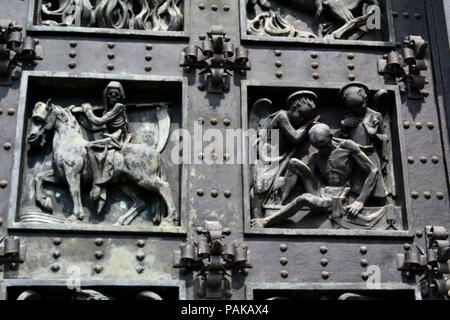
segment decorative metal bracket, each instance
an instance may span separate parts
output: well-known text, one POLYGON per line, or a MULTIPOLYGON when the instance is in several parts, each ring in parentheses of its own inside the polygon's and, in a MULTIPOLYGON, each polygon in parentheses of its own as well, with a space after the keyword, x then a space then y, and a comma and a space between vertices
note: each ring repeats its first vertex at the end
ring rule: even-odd
POLYGON ((217 221, 205 221, 204 226, 197 229, 198 233, 202 235, 202 239, 196 242, 188 241, 180 245, 180 250, 175 250, 173 257, 173 267, 185 269, 185 271, 192 270, 199 272, 197 276, 202 280, 201 286, 200 295, 209 298, 221 298, 223 295, 223 283, 226 275, 231 276, 227 271, 238 271, 245 275, 247 274, 247 268, 252 268, 250 260, 250 253, 246 245, 236 241, 228 242, 222 240, 232 232, 229 229, 225 228, 217 221))
POLYGON ((382 75, 389 75, 394 78, 395 78, 400 87, 401 91, 406 91, 406 86, 408 90, 408 98, 419 100, 423 99, 423 95, 421 90, 425 87, 426 82, 426 78, 421 75, 421 71, 427 70, 428 68, 424 59, 426 55, 427 43, 421 36, 415 36, 409 35, 403 42, 403 55, 396 51, 392 51, 381 59, 378 60, 378 73, 382 75), (404 84, 400 84, 400 82, 404 82, 404 84))
POLYGON ((37 60, 42 60, 43 56, 43 52, 42 47, 37 45, 37 41, 29 36, 23 37, 22 30, 22 26, 18 25, 13 20, 0 20, 0 85, 10 85, 12 80, 11 75, 11 71, 14 67, 19 66, 21 67, 21 63, 25 62, 29 62, 37 60))
POLYGON ((14 236, 10 236, 0 235, 0 264, 6 263, 23 262, 25 259, 26 250, 26 246, 24 242, 18 237, 14 236))
POLYGON ((234 50, 234 45, 226 35, 221 26, 213 26, 211 30, 207 33, 208 39, 204 40, 201 47, 194 45, 190 45, 186 47, 181 55, 181 59, 180 66, 185 67, 187 71, 193 68, 201 68, 200 74, 205 74, 209 78, 208 85, 208 93, 222 93, 229 90, 228 76, 232 76, 231 70, 238 70, 242 71, 251 69, 249 61, 249 53, 246 48, 238 47, 234 50))
POLYGON ((406 253, 397 254, 397 269, 404 272, 407 277, 411 277, 415 274, 423 276, 419 281, 422 293, 422 295, 427 296, 431 294, 437 294, 446 297, 450 296, 450 281, 447 276, 450 272, 450 267, 448 262, 450 258, 450 249, 449 234, 445 228, 440 226, 427 226, 425 229, 425 250, 417 246, 405 247, 406 253))

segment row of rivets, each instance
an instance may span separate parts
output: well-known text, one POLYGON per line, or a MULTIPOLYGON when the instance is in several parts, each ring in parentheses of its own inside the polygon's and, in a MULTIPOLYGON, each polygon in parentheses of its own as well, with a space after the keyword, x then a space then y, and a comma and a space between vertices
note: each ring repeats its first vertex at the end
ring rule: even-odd
MULTIPOLYGON (((428 129, 433 130, 435 128, 435 124, 433 122, 429 121, 430 122, 426 122, 426 125, 428 129)), ((405 129, 409 129, 411 125, 409 121, 403 121, 403 125, 405 129)), ((423 128, 423 124, 420 122, 416 122, 415 125, 416 129, 421 130, 423 128)))
MULTIPOLYGON (((197 5, 200 10, 204 10, 206 8, 205 4, 201 3, 197 5)), ((218 5, 214 4, 210 6, 212 11, 217 11, 218 9, 218 5)), ((223 5, 223 11, 228 12, 230 10, 230 6, 228 5, 223 5)))
MULTIPOLYGON (((55 260, 56 260, 61 256, 61 252, 56 248, 58 247, 60 246, 62 242, 61 238, 57 238, 59 237, 55 238, 52 241, 55 247, 56 247, 53 252, 52 255, 55 260)), ((51 265, 50 270, 56 273, 57 272, 61 269, 61 265, 59 263, 55 262, 51 265)))
MULTIPOLYGON (((217 190, 213 189, 208 193, 212 196, 210 197, 216 198, 218 196, 219 192, 217 190)), ((228 198, 230 197, 232 193, 231 190, 225 190, 224 192, 224 196, 228 198)), ((199 188, 198 190, 197 188, 197 195, 199 196, 203 196, 204 194, 204 189, 199 188)))
MULTIPOLYGON (((410 17, 410 13, 408 12, 403 12, 403 14, 402 14, 405 19, 408 19, 410 17)), ((414 13, 414 17, 417 19, 421 19, 421 14, 419 13, 414 13)), ((394 18, 397 18, 399 15, 399 13, 395 11, 393 11, 392 14, 394 18)))
MULTIPOLYGON (((210 124, 214 126, 218 124, 218 119, 214 117, 210 119, 210 124)), ((225 118, 224 120, 223 118, 223 123, 225 126, 229 126, 231 124, 231 120, 227 118, 225 118)), ((196 121, 202 125, 205 123, 205 119, 202 117, 198 117, 196 121)))
MULTIPOLYGON (((77 55, 76 51, 74 50, 77 46, 77 42, 75 41, 71 41, 70 40, 69 45, 72 49, 69 52, 69 57, 72 59, 74 59, 77 55)), ((74 69, 76 66, 76 62, 74 60, 70 60, 68 64, 68 66, 70 69, 74 69)))
MULTIPOLYGON (((437 156, 431 156, 433 157, 431 159, 432 163, 437 164, 439 163, 439 157, 437 156)), ((419 158, 420 162, 423 162, 421 163, 426 164, 428 160, 427 157, 423 156, 419 158)), ((413 164, 415 161, 414 157, 410 156, 407 158, 408 162, 408 163, 413 164)))
MULTIPOLYGON (((286 266, 288 263, 288 258, 286 257, 281 257, 280 259, 280 263, 282 266, 286 266)), ((284 269, 280 271, 280 276, 285 279, 286 278, 288 277, 288 271, 284 269)), ((281 244, 280 247, 280 251, 282 252, 286 252, 288 249, 288 245, 286 244, 281 244)))
MULTIPOLYGON (((428 200, 430 200, 432 197, 432 193, 427 191, 426 190, 423 194, 424 198, 428 200)), ((419 197, 419 193, 416 191, 411 191, 411 197, 414 199, 418 199, 419 197)), ((444 194, 441 192, 437 192, 436 194, 436 198, 440 200, 443 200, 444 198, 444 194)))

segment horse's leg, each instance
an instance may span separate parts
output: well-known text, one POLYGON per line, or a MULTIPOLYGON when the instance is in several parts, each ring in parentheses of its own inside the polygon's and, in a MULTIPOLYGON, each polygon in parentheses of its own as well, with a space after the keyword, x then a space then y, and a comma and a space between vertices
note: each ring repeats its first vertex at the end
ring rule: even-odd
POLYGON ((162 219, 161 225, 176 225, 178 220, 177 211, 173 200, 170 186, 168 182, 155 175, 150 177, 144 175, 141 180, 136 183, 140 186, 148 190, 158 192, 164 200, 167 206, 168 212, 168 216, 162 219))
MULTIPOLYGON (((371 15, 372 14, 368 14, 355 18, 352 18, 349 20, 347 20, 350 16, 346 14, 342 17, 346 17, 346 22, 344 25, 337 30, 330 34, 330 37, 336 39, 341 39, 344 34, 352 29, 353 29, 358 26, 358 24, 367 20, 371 15)), ((352 17, 354 17, 353 16, 350 11, 351 18, 352 17)))
POLYGON ((55 183, 59 182, 59 178, 54 175, 54 170, 52 169, 40 173, 36 175, 35 180, 35 184, 36 200, 37 204, 47 211, 52 212, 53 208, 50 196, 47 192, 43 190, 43 182, 55 183))
POLYGON ((141 198, 139 194, 139 190, 135 186, 131 184, 118 184, 119 189, 127 196, 132 200, 132 205, 130 209, 123 215, 119 218, 115 225, 129 225, 139 214, 146 206, 146 204, 141 198))
POLYGON ((73 214, 68 218, 70 222, 76 219, 83 220, 84 218, 84 211, 81 199, 80 181, 81 175, 79 171, 72 167, 65 167, 66 178, 69 188, 73 202, 73 214))

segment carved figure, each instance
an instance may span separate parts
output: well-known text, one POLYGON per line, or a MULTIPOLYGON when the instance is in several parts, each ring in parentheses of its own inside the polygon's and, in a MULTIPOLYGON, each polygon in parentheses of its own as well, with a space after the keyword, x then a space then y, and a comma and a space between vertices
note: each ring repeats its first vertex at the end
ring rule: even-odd
MULTIPOLYGON (((53 142, 53 169, 38 174, 35 179, 36 203, 46 210, 52 213, 53 207, 49 194, 43 190, 43 183, 48 182, 52 183, 67 182, 73 202, 73 212, 67 221, 83 220, 85 216, 81 198, 80 181, 92 181, 95 169, 91 170, 88 159, 88 153, 92 143, 83 138, 81 127, 74 115, 69 109, 53 104, 49 99, 47 103, 38 102, 33 111, 30 130, 27 139, 30 144, 43 146, 46 141, 46 137, 49 132, 54 131, 53 142)), ((129 224, 146 206, 139 193, 139 188, 157 193, 162 197, 167 206, 167 216, 162 220, 161 225, 176 225, 178 220, 177 211, 172 196, 170 185, 166 180, 163 163, 160 153, 165 145, 159 143, 155 145, 124 143, 129 137, 124 120, 123 113, 107 111, 103 117, 98 119, 111 117, 112 122, 106 121, 110 126, 110 135, 101 142, 94 140, 93 145, 104 145, 109 154, 107 161, 109 173, 103 183, 112 184, 118 188, 133 201, 132 207, 118 219, 117 224, 122 225, 129 224), (113 145, 112 149, 107 149, 113 145)), ((106 94, 116 91, 120 86, 113 83, 105 90, 106 94)), ((90 108, 86 104, 83 109, 90 115, 90 108)), ((109 100, 110 105, 116 99, 111 96, 109 100)), ((113 107, 121 109, 116 102, 113 107)))
POLYGON ((361 26, 360 32, 352 38, 355 39, 361 37, 367 30, 362 26, 371 16, 374 12, 367 12, 367 5, 379 5, 378 0, 280 0, 281 3, 290 5, 299 10, 307 12, 315 12, 315 17, 319 18, 326 9, 338 20, 338 25, 334 25, 329 23, 321 26, 322 33, 326 30, 328 34, 323 34, 318 36, 311 32, 299 30, 291 25, 280 13, 272 10, 269 0, 247 0, 247 7, 250 9, 254 8, 257 3, 265 11, 246 23, 249 34, 268 34, 274 36, 285 36, 311 38, 323 37, 327 39, 342 39, 345 34, 361 26), (355 17, 354 10, 364 5, 360 16, 355 17))
POLYGON ((254 183, 251 192, 253 196, 254 208, 253 217, 263 217, 263 206, 268 203, 277 203, 280 199, 278 194, 274 193, 277 178, 283 175, 287 165, 298 150, 306 136, 309 129, 318 118, 313 119, 314 112, 316 108, 317 97, 314 92, 302 90, 294 93, 287 98, 287 106, 290 110, 281 110, 277 111, 273 110, 272 102, 267 99, 260 99, 253 106, 250 117, 250 127, 258 131, 258 135, 257 144, 262 144, 271 145, 273 150, 278 150, 279 154, 273 155, 271 159, 268 154, 264 155, 259 155, 257 163, 253 167, 253 179, 254 183), (279 130, 280 133, 279 142, 271 138, 272 130, 279 130))
MULTIPOLYGON (((350 139, 357 143, 372 162, 376 166, 380 173, 378 176, 376 185, 373 192, 372 197, 383 199, 387 198, 388 192, 382 174, 382 166, 378 152, 378 146, 388 142, 389 138, 383 131, 384 118, 380 113, 368 108, 368 103, 370 91, 368 87, 361 83, 349 83, 341 89, 339 95, 341 100, 346 107, 353 113, 342 121, 341 120, 342 128, 341 133, 342 137, 350 139)), ((364 183, 363 175, 360 168, 355 168, 351 186, 353 192, 358 194, 362 188, 364 183)))
POLYGON ((334 218, 340 218, 345 215, 355 218, 362 211, 365 203, 375 188, 379 171, 356 143, 350 140, 334 138, 328 124, 315 124, 308 133, 312 145, 319 150, 311 156, 308 165, 297 159, 290 160, 285 184, 289 186, 285 191, 284 199, 296 183, 302 184, 306 192, 295 199, 271 216, 251 220, 251 226, 261 228, 273 226, 281 221, 294 215, 304 206, 316 211, 331 213, 334 218), (359 166, 366 173, 364 185, 358 197, 351 205, 345 206, 350 190, 350 181, 355 166, 359 166))

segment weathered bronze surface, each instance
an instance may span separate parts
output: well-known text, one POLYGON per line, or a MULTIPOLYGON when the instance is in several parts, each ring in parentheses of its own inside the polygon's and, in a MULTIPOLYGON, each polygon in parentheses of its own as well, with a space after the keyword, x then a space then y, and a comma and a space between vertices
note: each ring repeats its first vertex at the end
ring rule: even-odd
POLYGON ((290 299, 364 300, 371 299, 448 299, 450 207, 449 198, 449 149, 450 89, 449 31, 445 27, 450 8, 441 1, 411 0, 292 0, 147 0, 143 1, 111 0, 1 0, 0 9, 0 65, 0 249, 0 299, 22 300, 221 299, 285 300, 290 299))

